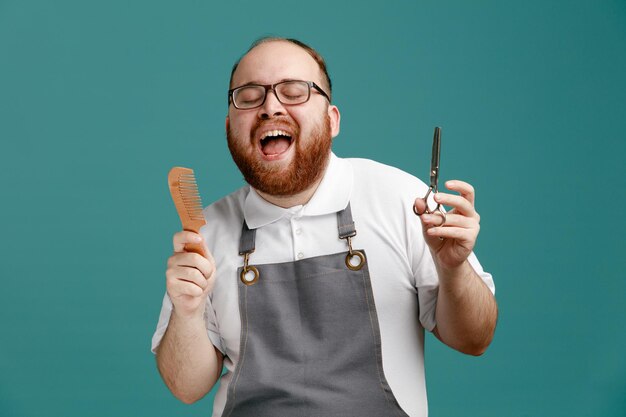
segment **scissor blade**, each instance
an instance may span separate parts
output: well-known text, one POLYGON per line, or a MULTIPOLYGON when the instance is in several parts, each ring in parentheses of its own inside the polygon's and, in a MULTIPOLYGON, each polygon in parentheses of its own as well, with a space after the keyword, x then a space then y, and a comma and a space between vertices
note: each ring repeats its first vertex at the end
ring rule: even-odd
POLYGON ((430 180, 431 186, 436 187, 438 183, 438 178, 440 158, 441 138, 441 131, 440 127, 435 127, 433 141, 431 163, 430 180))

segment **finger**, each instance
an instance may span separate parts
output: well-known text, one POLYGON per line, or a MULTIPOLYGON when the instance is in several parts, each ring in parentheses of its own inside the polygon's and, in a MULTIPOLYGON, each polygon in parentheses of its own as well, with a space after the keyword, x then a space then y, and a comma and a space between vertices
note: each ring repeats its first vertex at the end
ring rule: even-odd
POLYGON ((468 200, 462 196, 444 193, 437 193, 434 198, 437 203, 452 207, 459 213, 464 214, 468 216, 474 216, 476 212, 472 203, 468 200))
POLYGON ((203 239, 201 235, 197 233, 189 231, 181 231, 174 234, 173 240, 174 252, 185 252, 185 244, 190 243, 195 243, 197 244, 203 242, 203 239))
POLYGON ((179 266, 168 269, 166 272, 166 275, 168 287, 178 285, 178 281, 182 281, 190 283, 195 285, 203 290, 208 286, 208 281, 200 271, 195 268, 191 267, 177 267, 179 266))
POLYGON ((466 182, 459 180, 450 180, 445 183, 446 188, 452 191, 458 192, 461 196, 467 200, 474 206, 475 204, 475 191, 474 187, 470 184, 466 182))
POLYGON ((425 201, 421 198, 416 198, 416 199, 414 203, 414 211, 418 216, 423 214, 425 211, 427 206, 425 201))
POLYGON ((431 214, 425 214, 421 216, 421 218, 424 224, 430 227, 437 227, 441 226, 448 227, 457 227, 469 229, 475 229, 479 226, 475 219, 465 216, 448 212, 446 215, 445 222, 443 222, 443 216, 437 213, 431 214))
POLYGON ((444 215, 438 212, 430 214, 424 214, 420 216, 422 223, 423 227, 427 228, 432 227, 438 227, 444 225, 442 224, 446 223, 447 213, 444 218, 444 215))
POLYGON ((454 239, 458 241, 463 246, 467 247, 471 250, 473 247, 477 237, 478 231, 474 229, 469 229, 458 227, 434 227, 427 230, 426 233, 430 236, 435 237, 439 237, 445 239, 454 239))
POLYGON ((198 297, 204 295, 204 289, 200 287, 194 283, 188 281, 182 280, 174 280, 168 287, 168 294, 173 298, 177 298, 183 296, 198 297))
POLYGON ((189 267, 198 270, 207 280, 212 275, 215 270, 215 264, 212 257, 208 259, 196 253, 190 252, 181 252, 175 254, 168 259, 168 268, 179 267, 189 267))

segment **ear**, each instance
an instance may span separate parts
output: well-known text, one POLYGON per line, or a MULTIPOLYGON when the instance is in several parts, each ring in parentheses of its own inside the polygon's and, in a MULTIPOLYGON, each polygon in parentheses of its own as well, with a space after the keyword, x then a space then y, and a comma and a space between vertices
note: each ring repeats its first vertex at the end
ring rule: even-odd
POLYGON ((336 105, 328 105, 328 115, 330 120, 331 134, 332 138, 336 137, 340 131, 340 120, 341 118, 339 110, 336 105))
POLYGON ((229 117, 230 116, 226 116, 225 121, 225 128, 227 133, 229 129, 229 122, 230 124, 229 117))

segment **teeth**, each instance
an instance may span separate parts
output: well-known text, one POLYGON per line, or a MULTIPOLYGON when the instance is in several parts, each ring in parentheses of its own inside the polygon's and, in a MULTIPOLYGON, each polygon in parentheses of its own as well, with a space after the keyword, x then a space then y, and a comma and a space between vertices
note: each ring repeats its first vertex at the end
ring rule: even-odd
POLYGON ((280 130, 273 130, 271 131, 266 132, 261 136, 261 140, 262 140, 270 136, 285 136, 290 137, 290 136, 287 132, 280 130))

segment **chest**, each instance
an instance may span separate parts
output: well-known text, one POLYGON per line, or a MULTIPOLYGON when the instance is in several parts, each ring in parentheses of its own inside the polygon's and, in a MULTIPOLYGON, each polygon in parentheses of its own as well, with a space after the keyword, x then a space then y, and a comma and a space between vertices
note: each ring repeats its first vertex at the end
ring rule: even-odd
MULTIPOLYGON (((355 221, 357 234, 353 239, 353 248, 364 249, 368 256, 367 260, 371 274, 371 286, 381 322, 392 320, 400 309, 406 317, 416 317, 417 303, 411 270, 407 259, 405 243, 384 229, 383 225, 377 223, 369 224, 364 221, 355 221)), ((250 265, 300 261, 315 257, 348 251, 346 240, 338 238, 336 214, 322 216, 285 218, 257 230, 254 252, 250 256, 250 265)), ((211 302, 217 326, 227 355, 235 362, 238 356, 241 330, 241 320, 238 306, 237 269, 243 265, 243 257, 239 255, 238 239, 231 239, 213 250, 216 261, 217 275, 216 284, 211 297, 211 302)))

